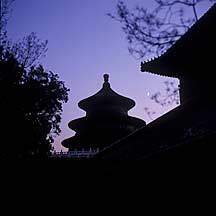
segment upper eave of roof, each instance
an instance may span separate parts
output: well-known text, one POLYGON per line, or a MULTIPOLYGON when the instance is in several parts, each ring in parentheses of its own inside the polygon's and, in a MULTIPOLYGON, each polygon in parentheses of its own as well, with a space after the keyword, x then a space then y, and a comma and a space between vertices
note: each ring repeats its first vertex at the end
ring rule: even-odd
POLYGON ((160 75, 164 76, 173 77, 177 77, 181 76, 184 72, 189 70, 196 64, 198 68, 203 68, 207 64, 212 61, 212 56, 209 51, 215 51, 216 45, 215 41, 216 35, 215 31, 216 25, 216 3, 186 32, 174 45, 173 45, 165 52, 161 55, 147 61, 141 63, 141 72, 149 72, 160 75))

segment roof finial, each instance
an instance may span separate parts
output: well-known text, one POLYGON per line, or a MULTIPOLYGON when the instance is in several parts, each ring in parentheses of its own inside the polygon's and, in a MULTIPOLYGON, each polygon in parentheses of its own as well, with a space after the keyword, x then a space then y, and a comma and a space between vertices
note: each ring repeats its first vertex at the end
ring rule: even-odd
POLYGON ((103 77, 104 79, 103 88, 110 88, 109 77, 109 75, 108 74, 104 74, 103 77))
POLYGON ((104 82, 108 82, 109 80, 109 75, 108 74, 104 74, 103 76, 104 78, 104 82))

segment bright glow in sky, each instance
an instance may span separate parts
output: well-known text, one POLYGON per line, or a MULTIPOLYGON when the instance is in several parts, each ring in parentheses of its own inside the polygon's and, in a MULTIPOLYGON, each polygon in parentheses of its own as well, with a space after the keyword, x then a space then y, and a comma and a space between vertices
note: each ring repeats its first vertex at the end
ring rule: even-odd
MULTIPOLYGON (((85 112, 79 109, 77 103, 81 100, 97 92, 102 86, 104 73, 108 73, 110 77, 111 88, 120 94, 131 98, 136 101, 136 106, 128 114, 144 119, 147 123, 151 121, 145 112, 143 107, 148 107, 152 110, 156 111, 154 118, 156 118, 174 107, 166 107, 164 108, 150 100, 149 95, 164 89, 163 82, 169 78, 149 74, 140 72, 140 64, 141 60, 135 60, 128 52, 125 36, 120 27, 120 24, 114 21, 105 14, 115 12, 117 0, 20 0, 16 0, 13 6, 13 13, 8 26, 9 35, 14 41, 23 37, 31 32, 36 32, 39 38, 49 40, 47 56, 41 61, 45 68, 59 74, 61 80, 65 81, 66 86, 70 88, 69 101, 64 107, 61 126, 62 132, 55 140, 55 146, 56 150, 65 150, 59 143, 64 139, 73 135, 73 131, 69 129, 67 125, 70 120, 84 116, 85 112)), ((137 4, 143 5, 148 8, 152 7, 153 0, 127 0, 126 3, 132 8, 137 4)))

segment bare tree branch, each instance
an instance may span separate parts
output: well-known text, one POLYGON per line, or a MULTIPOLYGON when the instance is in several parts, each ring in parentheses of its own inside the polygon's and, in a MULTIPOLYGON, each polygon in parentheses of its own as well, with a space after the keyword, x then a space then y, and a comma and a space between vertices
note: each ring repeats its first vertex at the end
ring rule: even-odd
POLYGON ((48 41, 42 41, 39 39, 38 38, 35 32, 32 32, 32 33, 25 37, 21 40, 11 46, 11 52, 21 64, 23 68, 27 68, 32 66, 34 65, 38 65, 41 58, 45 56, 45 54, 47 51, 47 47, 48 41))
POLYGON ((4 47, 4 49, 9 51, 12 53, 22 66, 24 68, 29 68, 33 66, 39 65, 39 61, 43 56, 44 58, 47 51, 47 46, 48 42, 46 39, 45 41, 41 41, 37 36, 35 32, 33 32, 25 37, 23 39, 16 42, 12 42, 8 39, 7 34, 7 25, 12 11, 11 7, 12 3, 16 0, 0 0, 0 47, 4 47))
POLYGON ((177 87, 175 83, 171 81, 165 81, 164 84, 166 85, 165 92, 163 94, 159 92, 156 93, 152 95, 151 96, 150 98, 154 101, 162 106, 170 105, 174 104, 178 105, 179 103, 179 87, 177 87))
MULTIPOLYGON (((198 20, 198 16, 196 8, 198 4, 204 1, 204 0, 151 0, 156 2, 157 6, 152 12, 143 7, 136 6, 135 10, 131 12, 127 7, 123 1, 119 1, 117 5, 117 15, 108 14, 108 16, 121 23, 123 31, 126 35, 128 43, 128 47, 129 51, 134 57, 139 58, 147 58, 156 54, 159 55, 169 48, 172 45, 187 31, 194 22, 198 20)), ((216 2, 216 0, 205 0, 211 2, 216 2)))

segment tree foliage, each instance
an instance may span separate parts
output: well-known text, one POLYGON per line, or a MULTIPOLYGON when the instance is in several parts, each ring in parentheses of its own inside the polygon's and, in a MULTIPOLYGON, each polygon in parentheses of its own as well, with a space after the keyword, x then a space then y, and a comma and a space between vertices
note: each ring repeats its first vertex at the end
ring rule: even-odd
POLYGON ((46 53, 47 41, 43 42, 37 38, 36 34, 32 33, 18 42, 13 43, 8 40, 6 27, 10 11, 10 5, 15 0, 1 0, 1 20, 0 24, 1 32, 0 59, 0 136, 1 134, 0 158, 45 158, 50 154, 53 148, 52 145, 54 136, 59 134, 61 130, 59 126, 61 120, 62 104, 68 101, 68 89, 65 87, 64 82, 60 81, 58 75, 50 71, 46 71, 39 63, 40 58, 46 53))
POLYGON ((41 64, 37 67, 31 67, 27 72, 11 53, 2 49, 0 50, 0 104, 1 102, 0 110, 1 128, 0 126, 1 140, 1 157, 5 158, 12 157, 19 157, 23 158, 32 156, 37 157, 44 157, 48 155, 52 149, 53 135, 61 133, 60 132, 59 124, 61 119, 62 105, 63 102, 67 102, 68 98, 68 89, 65 87, 63 82, 58 80, 59 79, 57 75, 50 71, 45 71, 41 64))

